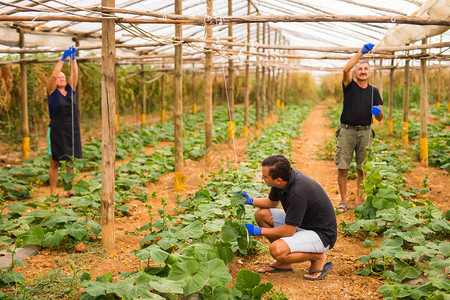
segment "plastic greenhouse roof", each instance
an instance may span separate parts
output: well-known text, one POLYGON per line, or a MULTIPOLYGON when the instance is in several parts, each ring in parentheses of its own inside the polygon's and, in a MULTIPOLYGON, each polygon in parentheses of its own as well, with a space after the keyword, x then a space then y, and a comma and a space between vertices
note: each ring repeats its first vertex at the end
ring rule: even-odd
MULTIPOLYGON (((0 1, 0 15, 15 17, 24 16, 34 17, 28 21, 0 21, 0 52, 5 49, 14 50, 20 49, 18 28, 24 28, 25 49, 62 49, 74 44, 73 37, 79 36, 79 47, 92 47, 101 45, 101 23, 92 23, 69 21, 41 21, 39 17, 69 16, 102 17, 101 13, 92 9, 101 7, 101 1, 73 0, 69 1, 27 0, 0 1)), ((271 44, 280 43, 281 37, 289 46, 326 48, 331 47, 355 48, 354 53, 365 43, 378 44, 394 23, 318 22, 279 22, 267 24, 271 31, 271 44)), ((424 1, 416 0, 374 0, 370 2, 359 0, 276 0, 251 0, 251 15, 320 15, 385 16, 412 15, 424 1)), ((130 48, 117 48, 117 58, 144 55, 174 54, 172 41, 176 27, 172 24, 116 24, 116 44, 132 45, 157 42, 162 44, 156 47, 130 48)), ((289 63, 286 58, 275 59, 275 54, 287 54, 288 50, 266 49, 267 59, 280 68, 284 66, 293 65, 306 70, 310 67, 315 68, 314 74, 321 75, 333 68, 342 68, 346 61, 340 59, 322 59, 324 53, 304 50, 291 50, 288 54, 305 57, 312 57, 317 59, 295 59, 295 64, 289 63), (324 72, 320 72, 317 68, 324 68, 324 72)), ((138 0, 115 0, 115 8, 144 12, 150 11, 165 14, 174 14, 174 1, 138 0)), ((216 0, 213 4, 213 14, 217 23, 213 28, 213 38, 218 41, 225 41, 228 34, 228 25, 220 22, 220 16, 228 16, 228 0, 216 0)), ((183 16, 206 16, 206 0, 182 0, 183 16)), ((204 42, 184 43, 183 54, 198 59, 195 63, 200 69, 202 64, 204 42)), ((205 26, 193 25, 183 25, 183 38, 205 39, 205 26)), ((233 25, 233 43, 247 43, 247 24, 241 23, 233 25)), ((256 46, 262 43, 262 24, 260 23, 260 40, 258 44, 256 37, 257 23, 251 23, 250 52, 256 53, 256 46)), ((233 16, 246 16, 248 0, 233 0, 233 16)), ((244 66, 246 46, 234 46, 235 52, 233 57, 236 67, 244 66)), ((220 51, 228 47, 219 43, 214 58, 216 64, 227 64, 229 57, 220 51)), ((448 31, 430 38, 428 43, 450 42, 450 34, 448 31)), ((448 65, 449 47, 429 49, 429 53, 439 53, 444 55, 443 62, 448 65)), ((150 18, 146 16, 120 12, 115 15, 126 18, 150 18)), ((80 56, 99 56, 101 49, 80 52, 80 56)), ((351 54, 328 52, 327 56, 348 58, 351 54)), ((159 62, 153 58, 150 64, 171 66, 161 58, 159 62)), ((185 65, 191 67, 194 62, 186 60, 185 65)), ((450 0, 442 0, 446 4, 450 11, 450 0)), ((250 61, 256 61, 256 56, 252 55, 250 61)), ((409 53, 420 53, 420 50, 414 50, 409 53)))

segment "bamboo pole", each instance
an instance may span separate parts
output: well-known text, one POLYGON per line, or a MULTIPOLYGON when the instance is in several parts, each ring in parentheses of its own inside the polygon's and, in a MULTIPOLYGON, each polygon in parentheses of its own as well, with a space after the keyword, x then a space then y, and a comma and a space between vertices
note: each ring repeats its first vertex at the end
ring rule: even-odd
MULTIPOLYGON (((421 60, 420 63, 421 68, 420 71, 420 81, 421 95, 420 99, 421 103, 420 107, 420 111, 421 127, 419 144, 420 146, 420 161, 422 166, 428 166, 428 153, 427 130, 427 121, 428 99, 428 76, 426 60, 421 60)), ((426 38, 422 40, 422 44, 426 44, 427 40, 426 38)), ((423 52, 427 51, 424 48, 423 52)))
MULTIPOLYGON (((81 90, 82 85, 81 82, 82 82, 81 78, 83 73, 82 74, 81 68, 82 70, 82 66, 78 61, 78 68, 79 70, 78 75, 79 73, 77 85, 75 93, 76 97, 78 113, 78 118, 80 123, 81 123, 82 117, 82 104, 83 104, 81 100, 82 98, 81 90)), ((76 56, 77 54, 77 61, 78 59, 80 54, 79 45, 79 40, 77 37, 75 40, 75 44, 77 51, 76 56)))
MULTIPOLYGON (((437 79, 437 83, 436 90, 437 88, 436 103, 436 107, 438 108, 440 107, 441 89, 441 68, 438 68, 437 79)), ((439 63, 440 65, 440 62, 439 63)))
POLYGON ((410 60, 406 60, 405 62, 404 73, 404 83, 403 104, 403 114, 402 135, 402 140, 404 144, 404 145, 408 145, 408 130, 409 108, 409 66, 410 60))
MULTIPOLYGON (((228 92, 229 114, 228 133, 228 137, 231 141, 235 137, 234 109, 234 95, 235 91, 234 80, 234 64, 232 56, 228 61, 228 92)), ((233 9, 232 4, 232 0, 228 0, 228 15, 232 17, 233 9)), ((228 36, 231 37, 233 36, 233 25, 229 23, 228 28, 228 36)), ((230 50, 234 47, 230 45, 229 48, 230 50)))
POLYGON ((164 72, 161 78, 161 123, 164 123, 166 118, 166 110, 165 91, 166 75, 164 72))
MULTIPOLYGON (((175 192, 184 190, 184 184, 185 178, 183 174, 183 138, 182 125, 183 103, 183 99, 182 88, 183 84, 182 79, 182 44, 180 43, 175 45, 175 67, 174 71, 175 83, 174 115, 174 132, 175 142, 174 146, 175 164, 175 184, 174 188, 175 192)), ((182 25, 178 24, 175 27, 175 37, 178 41, 182 39, 182 25)), ((182 14, 182 0, 175 0, 175 14, 182 14)))
MULTIPOLYGON (((255 81, 255 99, 256 97, 255 106, 255 124, 257 129, 259 129, 261 124, 260 125, 261 120, 260 111, 261 104, 260 83, 259 57, 257 55, 256 60, 255 81)), ((256 40, 259 45, 260 37, 260 24, 256 24, 256 40)), ((258 53, 261 49, 257 49, 258 53)))
MULTIPOLYGON (((279 22, 288 23, 292 22, 296 23, 301 22, 339 22, 362 23, 389 23, 404 24, 427 25, 435 25, 450 26, 450 20, 446 17, 428 17, 406 16, 382 16, 360 15, 313 15, 309 14, 297 15, 277 15, 225 16, 215 17, 208 19, 201 16, 187 16, 149 11, 135 11, 123 9, 112 9, 104 7, 98 7, 98 11, 116 13, 123 13, 150 16, 156 16, 153 18, 134 18, 110 17, 114 22, 136 24, 167 24, 190 25, 198 25, 203 26, 207 24, 216 24, 218 18, 223 25, 245 23, 275 23, 279 22)), ((22 16, 14 15, 0 15, 0 22, 13 22, 20 21, 24 22, 51 21, 67 21, 89 23, 98 23, 102 22, 102 17, 90 17, 67 15, 53 15, 37 14, 35 15, 22 16)))
MULTIPOLYGON (((261 120, 263 128, 265 126, 266 118, 265 109, 266 111, 266 89, 265 70, 265 66, 263 63, 261 73, 261 120)), ((263 33, 262 34, 262 42, 264 45, 266 38, 266 24, 262 24, 263 33)), ((265 52, 264 48, 263 50, 263 54, 265 52)))
MULTIPOLYGON (((273 112, 273 97, 272 93, 273 89, 272 90, 273 84, 273 75, 272 77, 273 71, 273 67, 268 67, 267 70, 267 114, 266 121, 270 123, 272 118, 273 112)), ((271 30, 268 24, 267 27, 267 43, 270 44, 271 42, 271 30)), ((271 58, 269 58, 270 62, 271 58)))
MULTIPOLYGON (((244 106, 244 119, 243 132, 243 136, 246 137, 248 136, 248 115, 249 105, 250 83, 250 65, 249 67, 250 54, 248 54, 245 63, 245 85, 244 106)), ((250 50, 249 43, 250 45, 250 35, 251 33, 250 28, 250 24, 247 24, 247 43, 248 45, 246 50, 249 52, 250 50)), ((251 11, 251 0, 248 0, 247 7, 247 15, 250 15, 251 11)))
POLYGON ((192 81, 191 85, 192 89, 192 93, 193 109, 193 114, 197 114, 197 96, 195 75, 197 73, 193 72, 192 73, 192 81))
MULTIPOLYGON (((204 93, 205 117, 205 136, 206 158, 207 164, 211 166, 212 160, 212 144, 213 146, 212 139, 213 115, 212 90, 212 53, 210 49, 207 49, 213 44, 207 43, 205 49, 206 47, 205 58, 205 89, 204 93)), ((213 0, 207 0, 207 16, 211 17, 213 10, 213 0)), ((212 36, 212 25, 206 25, 205 28, 206 38, 211 40, 212 36)))
MULTIPOLYGON (((392 68, 391 70, 390 68, 389 85, 389 108, 388 131, 390 136, 394 135, 393 134, 393 102, 394 78, 394 68, 392 68)), ((392 58, 391 62, 391 66, 394 66, 394 61, 392 58)))
POLYGON ((146 120, 146 116, 147 98, 147 94, 145 78, 145 72, 144 65, 141 65, 141 82, 142 100, 142 105, 141 122, 141 126, 145 126, 146 120))
MULTIPOLYGON (((101 205, 102 245, 107 251, 111 251, 114 247, 115 241, 115 226, 114 217, 115 199, 114 195, 115 189, 115 128, 116 102, 116 83, 115 60, 115 33, 114 28, 115 24, 113 19, 104 19, 102 23, 102 119, 102 190, 101 205)), ((114 7, 116 0, 102 0, 102 5, 106 7, 114 7)))
MULTIPOLYGON (((28 100, 27 77, 27 67, 26 63, 21 63, 20 67, 21 73, 21 104, 22 132, 22 159, 27 159, 30 155, 30 139, 29 134, 28 111, 28 100)), ((19 43, 21 48, 23 48, 25 42, 24 39, 24 35, 23 31, 19 30, 19 43)), ((25 58, 25 54, 20 54, 20 58, 23 59, 25 58)))

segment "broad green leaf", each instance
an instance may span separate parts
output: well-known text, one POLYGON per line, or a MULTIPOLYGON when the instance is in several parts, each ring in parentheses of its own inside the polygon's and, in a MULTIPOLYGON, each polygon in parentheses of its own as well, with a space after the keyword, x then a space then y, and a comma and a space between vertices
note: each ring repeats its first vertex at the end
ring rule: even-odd
POLYGON ((446 279, 435 279, 432 281, 432 285, 437 288, 448 292, 450 291, 450 280, 446 279))
POLYGON ((55 231, 46 233, 43 239, 42 244, 43 247, 49 247, 56 246, 60 245, 60 244, 63 239, 67 234, 68 233, 64 230, 57 230, 55 231))
POLYGON ((49 210, 42 210, 38 209, 27 213, 26 216, 31 216, 39 218, 46 217, 52 216, 51 215, 55 212, 53 212, 49 210))
POLYGON ((7 205, 3 208, 7 209, 12 212, 22 213, 24 211, 28 208, 26 205, 20 203, 16 203, 11 205, 7 205))
POLYGON ((422 273, 421 267, 417 266, 412 266, 400 260, 393 266, 395 271, 398 275, 398 279, 400 282, 407 278, 412 279, 418 278, 422 273))
POLYGON ((203 233, 203 226, 201 222, 200 221, 196 221, 183 228, 179 232, 175 233, 175 238, 180 239, 185 239, 194 238, 192 239, 199 238, 203 233))
POLYGON ((201 275, 206 278, 207 282, 210 286, 215 287, 225 285, 230 281, 231 281, 232 277, 228 272, 227 268, 223 260, 218 258, 205 262, 200 263, 197 273, 201 275))
POLYGON ((75 223, 77 224, 72 224, 65 228, 65 230, 67 233, 69 235, 73 237, 78 240, 80 240, 84 238, 87 234, 88 232, 87 228, 79 223, 75 223))
POLYGON ((209 190, 205 189, 200 189, 195 193, 194 200, 197 203, 209 203, 211 200, 211 198, 209 190))
POLYGON ((44 229, 41 227, 36 227, 31 230, 27 231, 19 236, 16 241, 16 247, 22 247, 28 244, 33 244, 40 245, 44 237, 44 229))
POLYGON ((119 281, 114 284, 114 291, 116 295, 127 300, 134 299, 141 295, 145 292, 149 290, 150 275, 145 274, 141 274, 138 278, 134 279, 135 278, 128 278, 119 281))
POLYGON ((133 251, 139 260, 146 260, 150 258, 150 256, 157 265, 162 264, 166 260, 169 255, 170 254, 166 252, 156 245, 151 245, 148 247, 133 251))
POLYGON ((252 294, 254 299, 260 299, 264 294, 268 292, 272 289, 273 285, 272 283, 268 282, 269 283, 260 284, 257 286, 252 290, 252 294))
POLYGON ((228 220, 230 219, 226 220, 224 225, 222 229, 222 239, 226 242, 232 242, 236 241, 239 235, 241 225, 238 220, 228 220))
POLYGON ((205 279, 202 275, 196 273, 198 267, 198 263, 192 260, 189 260, 184 262, 178 262, 173 265, 168 275, 168 279, 173 280, 183 280, 186 284, 184 290, 184 295, 188 295, 196 292, 203 288, 205 279))
POLYGON ((450 254, 450 242, 448 242, 442 241, 438 246, 438 248, 441 253, 444 257, 448 257, 450 254))
POLYGON ((261 275, 257 273, 248 270, 242 269, 241 269, 238 274, 235 284, 235 288, 236 288, 241 291, 247 290, 248 289, 252 289, 260 283, 261 279, 261 275))
POLYGON ((13 241, 10 237, 4 236, 0 236, 0 246, 10 245, 13 241))
POLYGON ((234 194, 230 199, 231 206, 234 207, 241 205, 243 205, 246 200, 246 198, 240 194, 234 194))
POLYGON ((73 216, 69 216, 53 215, 46 219, 42 224, 42 226, 50 227, 54 227, 58 224, 66 224, 70 222, 74 222, 78 220, 78 218, 73 216))
POLYGON ((395 192, 395 191, 390 188, 386 188, 388 189, 380 189, 372 201, 372 204, 375 208, 380 209, 386 209, 395 207, 399 202, 399 199, 395 192))
POLYGON ((17 272, 10 270, 12 271, 5 272, 7 273, 0 274, 2 280, 6 283, 12 283, 17 282, 17 283, 26 281, 25 280, 25 278, 21 273, 17 272))
POLYGON ((217 244, 218 253, 220 258, 224 261, 226 265, 228 265, 233 261, 235 256, 232 250, 231 249, 231 244, 222 242, 223 241, 217 241, 216 246, 217 244))
POLYGON ((161 293, 168 293, 183 294, 183 290, 185 286, 185 282, 183 281, 177 280, 179 281, 170 280, 166 278, 162 277, 161 277, 156 280, 153 280, 149 282, 150 287, 161 293))
POLYGON ((431 282, 428 282, 428 283, 418 286, 413 287, 411 288, 412 292, 411 293, 411 298, 414 299, 420 299, 424 297, 430 296, 432 291, 433 291, 433 287, 431 282))

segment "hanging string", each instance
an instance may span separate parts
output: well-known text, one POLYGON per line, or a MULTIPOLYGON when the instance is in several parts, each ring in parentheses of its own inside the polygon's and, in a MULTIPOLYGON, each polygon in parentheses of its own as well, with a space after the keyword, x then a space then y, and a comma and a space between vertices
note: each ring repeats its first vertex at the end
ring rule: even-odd
MULTIPOLYGON (((72 130, 72 160, 74 156, 74 102, 74 94, 73 75, 73 70, 72 65, 74 62, 74 56, 73 58, 71 53, 70 62, 70 71, 71 75, 70 79, 71 83, 71 112, 72 130)), ((74 47, 72 46, 70 48, 73 52, 74 47)))

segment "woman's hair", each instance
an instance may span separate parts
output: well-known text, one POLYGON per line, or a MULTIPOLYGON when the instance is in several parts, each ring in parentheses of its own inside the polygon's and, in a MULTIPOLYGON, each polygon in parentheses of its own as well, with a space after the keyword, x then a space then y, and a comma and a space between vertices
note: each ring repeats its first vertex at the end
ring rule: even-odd
POLYGON ((290 163, 284 156, 280 155, 275 155, 268 157, 262 162, 262 166, 266 166, 270 167, 269 172, 270 177, 273 179, 281 178, 284 181, 289 181, 290 176, 291 172, 291 167, 290 163))

